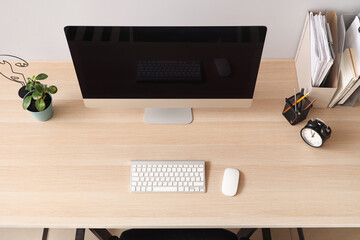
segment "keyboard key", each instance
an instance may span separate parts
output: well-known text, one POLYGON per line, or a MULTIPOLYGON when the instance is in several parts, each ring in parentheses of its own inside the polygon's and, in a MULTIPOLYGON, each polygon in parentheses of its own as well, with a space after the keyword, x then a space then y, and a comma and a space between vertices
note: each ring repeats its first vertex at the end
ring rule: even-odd
POLYGON ((156 192, 177 192, 177 187, 153 187, 153 191, 156 192))
POLYGON ((132 181, 135 182, 141 181, 140 180, 140 178, 138 177, 132 177, 132 181))

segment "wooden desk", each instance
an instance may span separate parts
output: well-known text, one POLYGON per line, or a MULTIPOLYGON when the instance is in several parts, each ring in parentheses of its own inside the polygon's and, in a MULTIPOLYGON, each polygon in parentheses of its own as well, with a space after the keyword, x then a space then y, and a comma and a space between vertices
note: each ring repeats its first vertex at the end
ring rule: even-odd
POLYGON ((0 128, 0 226, 55 227, 173 227, 266 227, 322 227, 327 226, 360 227, 360 108, 312 109, 308 117, 320 117, 334 129, 332 136, 321 149, 311 148, 304 143, 299 134, 305 122, 292 127, 281 114, 285 97, 291 95, 296 82, 294 63, 290 60, 268 61, 262 62, 252 107, 248 109, 194 109, 194 122, 189 125, 146 125, 143 120, 143 109, 89 109, 84 107, 72 63, 65 62, 30 63, 27 75, 45 72, 50 76, 46 83, 58 85, 59 91, 54 97, 54 116, 49 122, 39 122, 21 108, 21 101, 17 96, 18 85, 2 78, 0 92, 1 105, 0 128), (129 164, 132 159, 171 160, 207 160, 207 194, 129 194, 129 164), (221 184, 223 172, 226 167, 238 168, 242 172, 239 193, 234 197, 227 197, 221 194, 221 184))

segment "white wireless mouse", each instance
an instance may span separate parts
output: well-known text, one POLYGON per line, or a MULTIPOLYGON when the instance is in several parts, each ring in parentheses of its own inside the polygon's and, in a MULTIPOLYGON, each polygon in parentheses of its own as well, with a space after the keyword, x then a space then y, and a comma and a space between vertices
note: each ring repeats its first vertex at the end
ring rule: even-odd
POLYGON ((239 180, 240 174, 239 170, 231 168, 226 168, 228 169, 225 169, 223 178, 222 187, 222 193, 227 196, 233 196, 236 194, 238 187, 239 180))

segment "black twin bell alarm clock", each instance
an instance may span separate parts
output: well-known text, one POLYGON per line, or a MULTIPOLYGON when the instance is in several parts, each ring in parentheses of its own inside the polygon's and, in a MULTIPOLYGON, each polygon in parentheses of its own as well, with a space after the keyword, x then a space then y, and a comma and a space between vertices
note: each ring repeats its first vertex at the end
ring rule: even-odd
POLYGON ((305 127, 301 129, 300 134, 303 140, 309 145, 317 148, 322 146, 326 140, 330 138, 331 132, 331 128, 327 125, 321 120, 317 118, 315 119, 310 119, 305 127))

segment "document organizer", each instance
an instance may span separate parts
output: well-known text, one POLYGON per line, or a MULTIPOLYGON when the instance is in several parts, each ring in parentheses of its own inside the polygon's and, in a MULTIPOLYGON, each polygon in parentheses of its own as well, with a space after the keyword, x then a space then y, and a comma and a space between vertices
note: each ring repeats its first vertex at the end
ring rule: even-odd
MULTIPOLYGON (((294 105, 294 95, 290 97, 285 99, 285 105, 282 113, 283 115, 291 125, 294 125, 306 119, 307 116, 309 111, 312 107, 312 106, 313 105, 309 106, 311 102, 310 102, 308 98, 306 97, 299 103, 297 105, 299 108, 299 113, 298 115, 295 111, 294 105), (290 108, 289 110, 287 109, 290 108)), ((303 95, 301 93, 297 93, 296 95, 296 99, 300 99, 303 95)))
POLYGON ((310 17, 310 12, 313 12, 315 15, 321 11, 310 11, 307 14, 305 23, 295 58, 295 64, 299 88, 304 88, 305 92, 309 93, 309 99, 312 100, 316 98, 317 100, 314 104, 314 108, 327 108, 337 88, 338 78, 338 70, 339 66, 338 61, 338 39, 337 20, 337 16, 335 11, 326 11, 327 15, 327 20, 330 26, 330 29, 333 41, 333 46, 335 53, 335 57, 333 66, 332 66, 328 76, 324 87, 313 87, 311 77, 311 62, 310 29, 309 19, 310 17))

